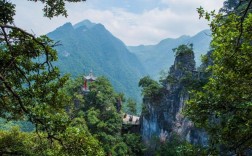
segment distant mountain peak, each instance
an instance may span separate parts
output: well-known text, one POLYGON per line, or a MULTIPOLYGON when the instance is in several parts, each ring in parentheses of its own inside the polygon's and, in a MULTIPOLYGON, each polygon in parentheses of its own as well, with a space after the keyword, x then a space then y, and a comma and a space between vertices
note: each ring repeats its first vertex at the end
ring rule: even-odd
POLYGON ((195 53, 195 59, 197 66, 199 66, 201 62, 201 55, 205 54, 209 51, 209 47, 211 40, 211 32, 208 28, 207 30, 203 30, 192 36, 184 35, 177 38, 167 38, 159 42, 158 44, 154 45, 149 45, 131 46, 127 48, 132 52, 132 53, 137 55, 138 58, 144 66, 145 68, 148 72, 148 74, 155 78, 157 78, 161 70, 167 70, 173 63, 175 58, 172 49, 177 47, 182 44, 193 44, 193 48, 195 53))
POLYGON ((57 29, 53 31, 48 33, 48 34, 53 33, 56 31, 59 32, 63 32, 61 33, 69 31, 73 31, 74 29, 71 23, 69 22, 68 22, 63 25, 57 28, 55 28, 57 29))
POLYGON ((211 36, 212 32, 210 31, 212 30, 207 29, 200 31, 200 32, 193 36, 196 36, 194 37, 200 36, 204 37, 205 36, 211 36))
POLYGON ((84 26, 89 29, 95 26, 96 24, 97 26, 97 24, 90 21, 91 20, 85 19, 87 20, 84 20, 74 25, 73 27, 76 29, 80 27, 84 26))
POLYGON ((183 35, 177 38, 167 38, 162 40, 157 44, 160 45, 168 43, 166 42, 179 41, 177 40, 182 41, 187 40, 191 37, 187 35, 183 35))
POLYGON ((120 92, 124 92, 128 97, 136 98, 140 103, 140 88, 137 87, 139 79, 145 75, 146 73, 144 68, 137 57, 134 54, 130 53, 124 43, 117 38, 105 28, 105 26, 99 23, 95 24, 87 20, 83 21, 72 26, 70 23, 66 24, 72 27, 72 29, 64 29, 64 26, 60 29, 58 28, 54 31, 48 34, 49 37, 57 41, 61 41, 62 46, 56 47, 58 54, 58 61, 54 64, 60 68, 62 73, 70 73, 74 76, 84 75, 82 74, 88 70, 93 69, 96 75, 103 75, 107 77, 112 83, 116 90, 120 92))
POLYGON ((203 30, 196 34, 204 33, 211 34, 212 33, 210 29, 207 29, 203 30))

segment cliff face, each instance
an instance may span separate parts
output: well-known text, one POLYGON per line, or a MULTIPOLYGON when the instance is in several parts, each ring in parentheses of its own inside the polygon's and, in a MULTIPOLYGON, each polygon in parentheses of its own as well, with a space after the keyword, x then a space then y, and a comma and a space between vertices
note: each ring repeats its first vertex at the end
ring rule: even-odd
POLYGON ((143 104, 144 102, 144 107, 142 115, 141 126, 141 131, 143 139, 146 145, 150 144, 153 138, 161 136, 159 135, 166 131, 168 140, 174 134, 178 134, 181 138, 185 139, 191 143, 196 144, 207 145, 207 139, 206 134, 202 131, 194 128, 193 123, 186 118, 182 114, 182 110, 185 104, 185 101, 189 98, 188 91, 188 87, 198 80, 198 75, 195 71, 195 67, 194 54, 192 49, 184 47, 186 49, 180 48, 176 49, 176 57, 174 63, 170 68, 169 74, 166 79, 161 81, 163 86, 162 90, 163 93, 161 98, 157 101, 152 100, 144 96, 143 104))

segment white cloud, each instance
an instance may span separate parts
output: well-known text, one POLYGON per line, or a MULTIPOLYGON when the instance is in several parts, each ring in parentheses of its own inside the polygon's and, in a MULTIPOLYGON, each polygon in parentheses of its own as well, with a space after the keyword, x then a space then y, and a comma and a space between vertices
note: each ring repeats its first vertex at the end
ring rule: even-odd
POLYGON ((172 37, 178 37, 185 34, 188 35, 192 35, 204 29, 208 28, 206 21, 198 19, 198 15, 196 11, 196 7, 202 6, 208 10, 219 9, 223 2, 219 0, 213 0, 209 1, 203 0, 161 0, 159 5, 155 6, 148 10, 138 13, 129 11, 129 9, 111 7, 110 9, 98 9, 94 7, 91 1, 81 4, 75 4, 67 5, 69 17, 68 18, 60 17, 50 20, 46 18, 42 17, 42 5, 36 4, 36 6, 33 2, 17 1, 17 15, 15 19, 18 26, 23 27, 28 31, 32 29, 37 34, 45 34, 51 31, 67 22, 70 22, 74 24, 85 19, 88 19, 96 23, 102 23, 109 31, 128 45, 149 44, 154 44, 165 38, 172 37), (161 3, 164 7, 160 8, 161 3), (31 8, 28 11, 27 8, 31 8))
POLYGON ((224 1, 225 0, 161 0, 161 3, 165 4, 171 8, 178 10, 183 10, 187 8, 188 9, 194 9, 200 6, 201 6, 207 9, 208 10, 212 10, 217 9, 222 6, 222 5, 224 1), (179 9, 180 8, 182 9, 179 9))

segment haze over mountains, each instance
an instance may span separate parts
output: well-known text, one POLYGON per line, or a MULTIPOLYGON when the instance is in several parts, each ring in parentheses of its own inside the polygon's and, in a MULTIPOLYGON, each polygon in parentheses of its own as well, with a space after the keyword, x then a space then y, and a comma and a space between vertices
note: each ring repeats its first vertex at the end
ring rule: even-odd
POLYGON ((93 70, 94 74, 98 76, 106 76, 111 81, 117 92, 123 92, 128 96, 136 99, 140 102, 140 90, 138 87, 138 82, 141 77, 148 75, 157 78, 160 71, 164 69, 167 70, 174 61, 174 56, 172 49, 177 47, 182 44, 188 44, 193 43, 196 54, 197 63, 199 66, 199 58, 201 54, 205 54, 209 48, 209 44, 211 39, 209 30, 202 31, 194 36, 182 36, 176 39, 170 39, 172 38, 165 39, 156 45, 144 45, 127 47, 123 42, 114 36, 101 24, 97 24, 93 23, 88 20, 85 20, 74 25, 67 23, 53 31, 47 34, 49 37, 55 41, 60 41, 61 46, 56 47, 58 54, 58 60, 56 64, 63 73, 69 73, 74 77, 79 76, 83 76, 83 74, 88 74, 90 70, 93 70))
POLYGON ((185 36, 185 35, 175 39, 169 38, 163 40, 158 43, 159 44, 153 45, 145 45, 133 46, 129 46, 128 49, 137 56, 145 68, 147 72, 150 76, 157 79, 161 70, 166 70, 166 72, 173 63, 175 58, 172 49, 177 47, 182 44, 193 44, 193 48, 195 55, 195 60, 198 67, 201 63, 200 59, 202 55, 206 54, 209 49, 209 47, 211 39, 211 31, 209 30, 204 30, 194 35, 196 36, 189 37, 191 36, 185 36))

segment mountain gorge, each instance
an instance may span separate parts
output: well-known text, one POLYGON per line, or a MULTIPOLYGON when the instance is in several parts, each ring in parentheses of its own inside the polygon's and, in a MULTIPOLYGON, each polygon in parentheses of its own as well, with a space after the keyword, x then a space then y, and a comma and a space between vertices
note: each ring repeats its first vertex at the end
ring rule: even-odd
POLYGON ((70 24, 72 23, 67 23, 53 31, 47 34, 49 37, 55 41, 60 41, 58 42, 62 45, 55 47, 58 52, 58 61, 55 63, 60 69, 63 73, 70 73, 73 77, 79 76, 83 76, 83 74, 88 74, 92 70, 95 75, 100 76, 104 76, 108 78, 116 89, 116 91, 125 93, 129 97, 135 98, 140 102, 140 91, 137 86, 138 86, 138 82, 141 77, 146 74, 145 70, 141 63, 135 55, 129 52, 124 43, 117 38, 112 35, 102 24, 96 24, 86 20, 74 25, 70 24))

